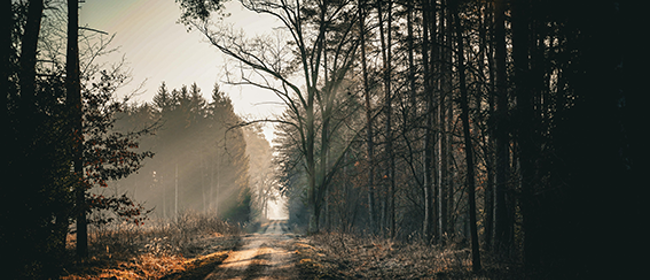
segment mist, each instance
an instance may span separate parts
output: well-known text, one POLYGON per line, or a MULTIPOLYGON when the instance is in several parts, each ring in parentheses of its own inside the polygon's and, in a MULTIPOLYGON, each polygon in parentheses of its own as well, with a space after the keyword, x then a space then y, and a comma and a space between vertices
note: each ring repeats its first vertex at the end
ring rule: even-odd
POLYGON ((170 219, 188 211, 210 214, 222 219, 240 223, 263 219, 268 212, 274 217, 283 217, 282 203, 278 203, 271 165, 271 147, 265 137, 261 126, 236 127, 242 121, 234 112, 231 99, 216 86, 212 90, 210 102, 205 99, 201 89, 195 84, 177 89, 169 89, 162 82, 157 93, 149 103, 132 104, 119 116, 114 129, 123 132, 135 131, 143 127, 152 126, 156 127, 154 135, 142 137, 139 149, 155 152, 154 158, 147 160, 137 174, 110 183, 108 188, 97 188, 97 192, 120 195, 124 193, 152 211, 149 218, 170 219), (271 210, 265 208, 267 204, 273 205, 271 210))

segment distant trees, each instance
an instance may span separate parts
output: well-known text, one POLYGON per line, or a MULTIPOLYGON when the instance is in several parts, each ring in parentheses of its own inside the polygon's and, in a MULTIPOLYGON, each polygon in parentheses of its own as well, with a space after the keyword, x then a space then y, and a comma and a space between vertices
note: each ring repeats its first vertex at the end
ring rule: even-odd
POLYGON ((197 84, 169 90, 163 81, 151 103, 134 104, 121 114, 118 126, 127 131, 133 130, 156 123, 159 128, 154 136, 143 139, 143 147, 156 153, 139 174, 118 182, 120 191, 128 191, 139 200, 147 201, 147 207, 155 208, 155 214, 161 218, 175 218, 180 211, 192 210, 212 213, 221 217, 237 221, 248 221, 251 217, 251 197, 249 167, 249 158, 246 152, 247 147, 243 129, 235 128, 242 120, 235 114, 231 99, 215 85, 210 102, 204 98, 197 84))
POLYGON ((249 160, 250 188, 252 200, 251 205, 255 212, 252 218, 258 217, 263 220, 268 218, 268 206, 270 201, 276 201, 279 197, 279 191, 273 165, 273 151, 270 144, 262 133, 262 126, 258 124, 253 124, 243 128, 246 145, 246 154, 249 160))

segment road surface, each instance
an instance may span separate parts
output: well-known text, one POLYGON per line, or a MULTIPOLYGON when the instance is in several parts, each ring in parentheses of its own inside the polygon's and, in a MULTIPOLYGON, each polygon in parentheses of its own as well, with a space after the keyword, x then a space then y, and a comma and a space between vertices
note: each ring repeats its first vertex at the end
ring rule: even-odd
POLYGON ((237 280, 268 279, 298 279, 297 274, 297 270, 294 263, 293 253, 288 251, 290 241, 295 235, 289 233, 288 227, 286 221, 274 220, 261 226, 261 230, 257 233, 245 236, 242 241, 242 246, 230 253, 227 259, 204 279, 209 280, 226 279, 237 280))

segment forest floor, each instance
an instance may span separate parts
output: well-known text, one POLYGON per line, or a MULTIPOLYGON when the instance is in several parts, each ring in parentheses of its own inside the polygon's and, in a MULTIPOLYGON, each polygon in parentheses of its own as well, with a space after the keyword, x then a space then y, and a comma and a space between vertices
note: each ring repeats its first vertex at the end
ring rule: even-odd
MULTIPOLYGON (((142 231, 123 236, 105 236, 105 240, 120 240, 121 244, 97 241, 99 251, 94 252, 95 257, 86 262, 68 267, 65 275, 60 279, 71 280, 104 279, 162 279, 167 280, 190 279, 203 279, 207 280, 226 279, 240 280, 259 279, 291 280, 296 279, 521 279, 521 268, 519 264, 484 257, 483 271, 478 274, 472 273, 469 249, 457 246, 431 246, 416 242, 400 243, 385 238, 334 233, 325 233, 308 236, 293 233, 286 221, 268 221, 244 233, 223 225, 218 226, 220 234, 210 230, 186 235, 182 238, 176 237, 183 234, 159 233, 155 235, 142 231), (121 246, 130 238, 133 247, 128 250, 121 246), (131 249, 132 254, 124 254, 131 249)), ((204 228, 207 223, 198 218, 191 226, 178 224, 178 228, 204 228)))
POLYGON ((242 233, 222 225, 218 225, 211 228, 219 228, 216 232, 208 230, 210 222, 201 217, 192 216, 184 220, 192 222, 179 225, 173 225, 166 227, 154 226, 150 229, 120 229, 106 230, 94 235, 91 241, 91 258, 81 263, 74 262, 64 268, 64 275, 59 279, 66 280, 78 280, 101 279, 111 280, 132 279, 161 279, 165 280, 196 279, 309 279, 319 278, 316 274, 308 275, 301 273, 313 271, 301 269, 308 261, 297 258, 299 251, 294 248, 308 248, 305 237, 290 233, 289 227, 285 221, 270 221, 254 227, 258 229, 253 233, 242 233))
POLYGON ((520 264, 502 259, 498 260, 486 255, 482 258, 484 262, 482 271, 478 273, 471 272, 471 263, 470 250, 456 244, 448 246, 436 246, 426 245, 420 242, 403 243, 380 237, 366 236, 359 236, 336 233, 324 233, 310 236, 302 242, 296 242, 297 247, 302 247, 297 251, 302 257, 299 267, 302 275, 309 276, 309 279, 522 279, 522 272, 520 264))
POLYGON ((202 279, 208 274, 220 263, 227 258, 229 253, 240 245, 242 240, 242 233, 239 225, 228 223, 207 215, 190 212, 181 214, 180 218, 170 221, 152 221, 146 226, 135 226, 127 223, 115 224, 105 228, 93 228, 89 235, 89 258, 80 262, 74 260, 74 235, 70 235, 68 239, 70 257, 62 269, 62 274, 58 279, 69 280, 108 279, 113 280, 130 279, 202 279))

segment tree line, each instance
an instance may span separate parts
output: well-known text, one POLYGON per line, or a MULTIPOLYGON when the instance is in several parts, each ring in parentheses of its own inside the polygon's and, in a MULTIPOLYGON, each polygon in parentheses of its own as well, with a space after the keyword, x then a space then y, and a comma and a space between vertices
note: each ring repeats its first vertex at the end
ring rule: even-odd
POLYGON ((629 100, 641 101, 640 86, 628 50, 636 50, 631 39, 637 27, 631 3, 612 1, 462 1, 458 0, 394 1, 239 1, 247 10, 274 18, 283 27, 274 34, 248 38, 218 22, 224 13, 221 1, 180 1, 181 21, 205 34, 212 45, 233 59, 229 66, 245 74, 230 81, 265 88, 283 100, 288 108, 275 122, 278 133, 277 160, 282 191, 289 196, 291 217, 309 224, 310 231, 333 230, 375 234, 398 239, 417 239, 429 244, 467 243, 471 249, 473 271, 481 271, 481 253, 522 262, 528 272, 538 277, 551 270, 558 278, 594 274, 594 268, 615 259, 595 257, 600 249, 622 252, 606 241, 598 250, 597 240, 623 230, 628 234, 636 234, 634 219, 641 202, 611 189, 622 188, 633 190, 641 180, 640 109, 629 100), (603 221, 617 219, 616 225, 606 226, 603 221))
POLYGON ((210 103, 204 98, 200 88, 195 84, 170 90, 163 81, 151 101, 140 104, 132 104, 118 118, 117 126, 120 130, 134 131, 155 123, 158 128, 155 134, 142 139, 141 148, 157 152, 156 156, 148 161, 138 174, 112 184, 120 191, 127 191, 140 201, 146 201, 146 206, 155 209, 152 214, 163 219, 174 219, 180 212, 189 211, 206 212, 236 222, 247 222, 251 215, 251 188, 257 187, 250 184, 251 178, 249 157, 256 159, 256 155, 248 155, 247 142, 264 136, 257 133, 249 132, 237 127, 242 121, 235 113, 230 98, 215 85, 212 91, 210 103))

